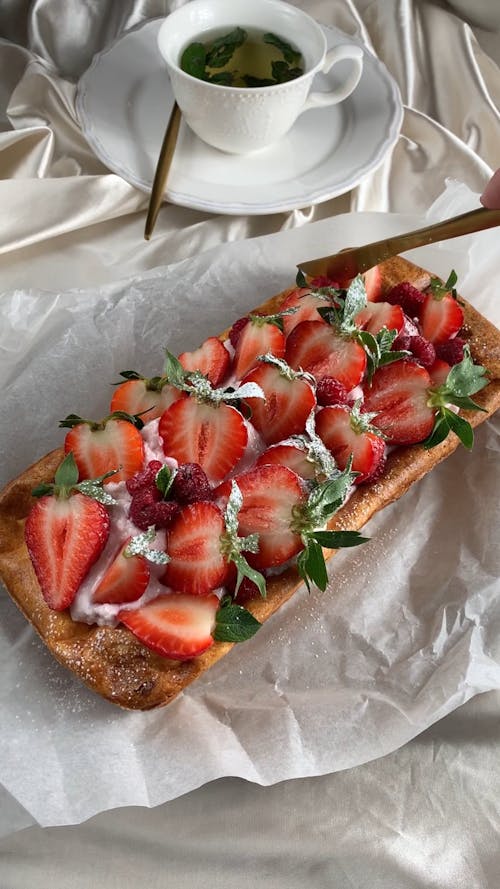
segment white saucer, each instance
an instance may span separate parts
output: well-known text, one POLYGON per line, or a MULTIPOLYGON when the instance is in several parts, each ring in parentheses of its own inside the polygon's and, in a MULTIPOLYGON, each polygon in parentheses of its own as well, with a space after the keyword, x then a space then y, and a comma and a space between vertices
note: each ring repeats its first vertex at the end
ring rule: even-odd
MULTIPOLYGON (((360 83, 352 95, 340 105, 305 112, 286 136, 273 146, 243 157, 225 154, 202 143, 183 122, 167 186, 166 197, 171 203, 210 212, 253 215, 287 211, 324 201, 348 191, 379 164, 398 138, 403 113, 399 90, 383 64, 365 49, 364 68, 360 83)), ((162 19, 153 19, 126 33, 104 51, 95 56, 91 66, 80 80, 77 89, 76 106, 83 133, 96 154, 109 168, 131 184, 145 191, 150 191, 165 127, 173 102, 169 79, 156 46, 156 38, 162 19)), ((329 47, 344 42, 358 42, 334 28, 324 27, 329 47)), ((321 74, 314 83, 321 88, 321 74)), ((340 63, 337 72, 342 76, 340 63)))

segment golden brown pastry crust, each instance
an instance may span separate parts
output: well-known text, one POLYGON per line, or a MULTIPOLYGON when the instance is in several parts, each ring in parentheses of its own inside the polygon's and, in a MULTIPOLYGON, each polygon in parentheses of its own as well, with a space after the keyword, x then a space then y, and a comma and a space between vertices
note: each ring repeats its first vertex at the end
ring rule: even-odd
MULTIPOLYGON (((16 604, 35 628, 54 656, 91 688, 109 700, 125 708, 144 710, 166 705, 190 683, 230 650, 233 644, 217 642, 204 654, 190 661, 180 662, 160 657, 145 647, 123 625, 116 628, 91 626, 73 621, 68 612, 53 612, 43 600, 24 541, 24 522, 33 502, 31 491, 36 484, 51 480, 62 458, 62 450, 58 449, 45 456, 8 485, 0 495, 0 575, 16 604)), ((398 448, 389 455, 383 477, 373 484, 360 487, 329 524, 332 529, 361 529, 376 512, 398 498, 413 484, 454 451, 459 443, 455 435, 451 433, 444 442, 428 452, 418 445, 398 448)), ((484 421, 500 407, 500 332, 465 301, 460 299, 464 314, 464 327, 474 360, 487 368, 492 382, 474 398, 486 411, 467 412, 466 417, 474 427, 484 421)), ((267 599, 251 599, 244 604, 260 621, 264 621, 291 597, 300 584, 296 571, 291 568, 281 575, 268 580, 267 599)), ((397 256, 381 266, 385 291, 400 281, 408 280, 423 290, 431 282, 429 273, 397 256)), ((269 314, 278 309, 288 291, 273 298, 257 309, 269 314)))

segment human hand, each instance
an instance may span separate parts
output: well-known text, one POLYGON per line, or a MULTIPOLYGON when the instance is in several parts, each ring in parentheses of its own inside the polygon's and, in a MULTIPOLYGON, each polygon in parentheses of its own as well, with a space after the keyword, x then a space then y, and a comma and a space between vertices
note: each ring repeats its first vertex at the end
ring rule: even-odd
POLYGON ((490 209, 500 209, 500 169, 495 172, 490 180, 487 184, 483 193, 480 198, 480 200, 484 207, 490 209))

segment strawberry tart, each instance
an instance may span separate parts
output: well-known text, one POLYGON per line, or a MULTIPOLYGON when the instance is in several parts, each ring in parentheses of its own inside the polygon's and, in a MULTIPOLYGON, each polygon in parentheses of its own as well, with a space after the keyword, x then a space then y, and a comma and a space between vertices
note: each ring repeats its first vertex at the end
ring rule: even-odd
POLYGON ((236 643, 249 639, 302 582, 325 591, 328 579, 325 561, 337 548, 363 545, 362 527, 372 515, 398 497, 459 445, 472 448, 475 427, 500 406, 500 333, 456 293, 454 272, 445 283, 398 257, 349 282, 307 280, 299 273, 296 286, 238 320, 223 336, 207 338, 196 350, 175 356, 167 351, 159 374, 149 379, 136 370, 125 370, 110 396, 109 415, 95 420, 72 414, 62 419, 63 447, 41 459, 0 493, 0 575, 12 597, 58 659, 96 692, 127 709, 148 709, 166 704, 236 643))

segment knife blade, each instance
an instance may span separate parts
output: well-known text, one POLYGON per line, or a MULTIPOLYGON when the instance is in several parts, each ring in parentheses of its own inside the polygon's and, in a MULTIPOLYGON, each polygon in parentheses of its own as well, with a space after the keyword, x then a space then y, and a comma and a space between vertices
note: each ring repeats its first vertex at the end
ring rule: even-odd
POLYGON ((483 230, 500 225, 500 209, 491 209, 479 208, 441 222, 399 235, 358 247, 345 249, 336 254, 298 263, 297 267, 309 277, 324 276, 342 283, 369 269, 383 261, 411 249, 483 230))

